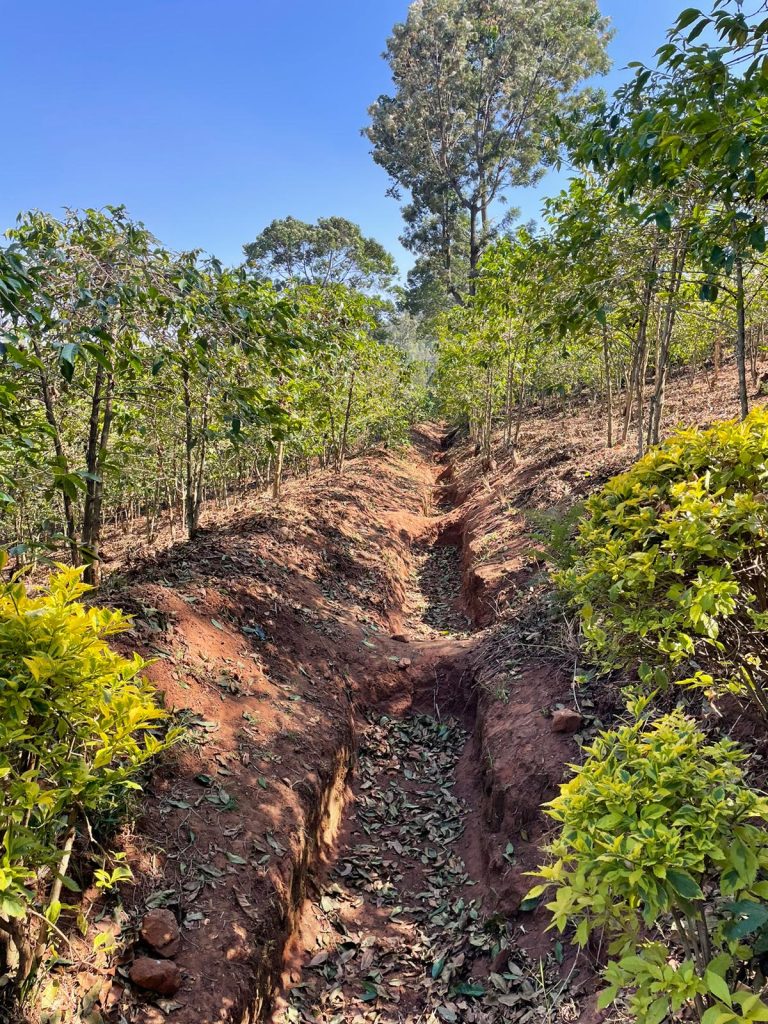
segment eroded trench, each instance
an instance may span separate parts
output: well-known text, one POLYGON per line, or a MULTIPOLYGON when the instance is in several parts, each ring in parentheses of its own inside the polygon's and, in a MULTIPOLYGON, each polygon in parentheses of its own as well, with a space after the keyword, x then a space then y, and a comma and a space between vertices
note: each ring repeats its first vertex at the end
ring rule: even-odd
POLYGON ((349 770, 342 806, 331 808, 318 840, 286 952, 282 983, 265 1018, 277 1024, 317 1024, 483 1022, 578 1019, 563 1003, 564 988, 557 958, 532 959, 518 944, 516 929, 502 912, 483 861, 481 835, 485 825, 479 766, 481 745, 476 734, 472 654, 478 635, 462 607, 460 533, 455 522, 440 528, 447 510, 443 491, 435 491, 432 539, 414 547, 414 565, 403 615, 403 698, 386 709, 356 714, 356 754, 349 770))

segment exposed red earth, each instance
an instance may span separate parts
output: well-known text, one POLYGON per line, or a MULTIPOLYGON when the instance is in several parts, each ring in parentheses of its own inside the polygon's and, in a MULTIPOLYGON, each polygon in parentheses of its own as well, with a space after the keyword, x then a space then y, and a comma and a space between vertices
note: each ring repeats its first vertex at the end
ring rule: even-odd
MULTIPOLYGON (((325 471, 287 484, 279 504, 255 494, 209 516, 199 538, 155 552, 114 573, 101 597, 136 615, 124 645, 154 659, 149 676, 188 727, 187 739, 166 756, 146 785, 138 826, 120 836, 137 880, 122 893, 127 915, 116 921, 100 906, 98 928, 112 930, 122 951, 116 963, 83 955, 61 979, 62 1021, 76 1020, 86 1000, 104 1020, 204 1024, 220 1021, 487 1021, 527 1019, 528 1009, 552 997, 551 1020, 593 1020, 594 964, 557 947, 544 913, 519 908, 548 827, 539 805, 554 795, 569 762, 578 758, 578 738, 604 724, 610 709, 575 688, 573 636, 540 616, 544 583, 528 512, 570 505, 634 459, 633 443, 607 450, 594 408, 570 415, 551 408, 534 411, 522 430, 518 459, 503 458, 485 475, 467 442, 445 449, 441 426, 423 426, 406 452, 374 451, 350 460, 342 477, 325 471), (461 925, 474 948, 452 967, 457 938, 445 924, 444 963, 426 891, 462 908, 473 900, 498 931, 485 946, 486 925, 461 925), (144 959, 179 971, 179 991, 154 992, 136 977, 152 975, 144 959), (170 916, 179 924, 179 937, 154 940, 170 916), (442 851, 433 832, 456 815, 442 851), (359 872, 367 857, 377 867, 368 881, 359 872), (455 991, 458 985, 482 987, 486 995, 455 991), (406 896, 402 913, 388 887, 406 896), (428 968, 423 944, 436 946, 428 968)), ((675 381, 668 421, 703 422, 736 412, 730 373, 712 389, 706 379, 675 381)))

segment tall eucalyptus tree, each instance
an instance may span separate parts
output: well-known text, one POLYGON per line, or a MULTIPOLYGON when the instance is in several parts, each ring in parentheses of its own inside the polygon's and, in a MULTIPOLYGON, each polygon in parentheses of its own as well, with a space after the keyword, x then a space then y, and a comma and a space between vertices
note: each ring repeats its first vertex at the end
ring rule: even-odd
POLYGON ((458 288, 452 272, 457 234, 466 219, 467 236, 468 290, 473 291, 479 260, 493 234, 493 207, 509 188, 534 183, 542 173, 543 162, 556 153, 556 142, 545 130, 553 114, 585 101, 581 84, 587 76, 607 70, 605 47, 610 34, 594 0, 540 0, 532 5, 521 0, 414 0, 405 22, 395 26, 386 51, 395 87, 394 95, 381 95, 370 108, 371 122, 366 130, 376 160, 390 175, 394 195, 405 189, 411 196, 411 217, 435 221, 435 228, 419 243, 441 258, 449 288, 458 288))

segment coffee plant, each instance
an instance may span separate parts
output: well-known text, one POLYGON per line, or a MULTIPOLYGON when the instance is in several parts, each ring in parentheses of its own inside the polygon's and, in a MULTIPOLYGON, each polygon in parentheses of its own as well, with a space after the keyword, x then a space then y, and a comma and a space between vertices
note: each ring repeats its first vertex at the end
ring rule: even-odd
MULTIPOLYGON (((108 640, 130 626, 122 612, 87 606, 77 600, 90 588, 81 581, 82 569, 59 567, 46 587, 31 590, 19 572, 0 585, 0 936, 5 942, 5 973, 19 983, 29 976, 41 958, 63 909, 62 892, 79 890, 68 872, 73 846, 89 843, 93 816, 108 816, 121 807, 127 790, 138 790, 137 771, 176 738, 175 730, 168 730, 168 714, 156 705, 153 690, 141 675, 146 663, 137 655, 127 659, 109 647, 108 640)), ((99 881, 115 876, 101 870, 99 881)))
POLYGON ((639 1024, 658 1024, 671 1013, 693 1008, 705 1024, 722 1024, 742 1020, 768 1020, 768 1005, 752 990, 753 959, 768 949, 768 801, 748 786, 741 765, 747 755, 729 739, 712 742, 679 709, 650 723, 643 720, 644 699, 631 709, 639 715, 634 723, 601 734, 586 751, 585 761, 545 809, 558 825, 558 833, 547 849, 548 862, 535 874, 544 881, 528 893, 532 900, 554 886, 554 898, 548 905, 555 929, 575 928, 574 942, 585 947, 594 934, 605 940, 609 957, 600 1005, 605 1008, 623 992, 639 1024))
POLYGON ((641 679, 654 686, 673 680, 703 686, 716 693, 726 690, 749 696, 764 714, 768 712, 766 628, 768 624, 768 509, 764 495, 768 471, 768 414, 760 408, 742 422, 723 422, 707 430, 681 430, 588 500, 584 519, 579 527, 573 564, 557 576, 560 584, 580 611, 586 648, 605 669, 639 669, 641 679))

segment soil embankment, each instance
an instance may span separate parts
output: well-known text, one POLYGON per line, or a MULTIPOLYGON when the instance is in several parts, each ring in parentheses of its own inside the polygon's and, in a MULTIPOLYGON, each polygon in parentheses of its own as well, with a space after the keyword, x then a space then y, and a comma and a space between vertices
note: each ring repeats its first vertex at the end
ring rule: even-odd
POLYGON ((550 944, 528 934, 530 914, 516 921, 523 868, 533 861, 537 809, 574 751, 572 738, 553 734, 547 718, 557 688, 534 677, 530 693, 493 695, 493 636, 478 629, 462 596, 463 513, 453 507, 438 429, 426 427, 406 454, 377 452, 351 461, 342 478, 326 472, 289 484, 279 505, 252 498, 209 527, 192 544, 179 544, 112 582, 108 597, 137 615, 131 645, 155 660, 151 677, 190 727, 188 738, 154 774, 137 834, 123 837, 138 883, 129 894, 127 917, 116 924, 127 952, 99 998, 116 1020, 182 1024, 264 1020, 515 1020, 546 999, 576 1008, 580 995, 575 973, 565 986, 550 944), (150 908, 168 908, 181 924, 180 990, 159 999, 129 982, 133 957, 148 953, 137 931, 141 916, 150 908))

